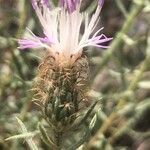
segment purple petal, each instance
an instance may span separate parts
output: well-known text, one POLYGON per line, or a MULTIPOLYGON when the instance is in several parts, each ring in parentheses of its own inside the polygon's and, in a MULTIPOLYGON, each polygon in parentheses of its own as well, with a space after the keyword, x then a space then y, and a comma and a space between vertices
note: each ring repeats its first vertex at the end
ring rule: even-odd
POLYGON ((31 1, 32 6, 35 10, 37 6, 37 2, 35 0, 31 0, 31 1))
POLYGON ((50 8, 50 5, 48 0, 31 0, 32 5, 35 10, 37 7, 42 8, 44 6, 45 6, 49 8, 50 8))
POLYGON ((99 48, 102 48, 106 49, 110 47, 108 46, 101 45, 95 44, 91 45, 99 48))
POLYGON ((43 0, 44 4, 48 6, 49 6, 49 1, 47 0, 43 0))
POLYGON ((34 39, 19 39, 18 41, 19 47, 20 49, 33 48, 38 48, 43 46, 41 45, 45 46, 42 44, 44 44, 48 46, 52 44, 52 42, 46 37, 43 38, 39 37, 36 36, 34 39))
POLYGON ((91 44, 91 45, 102 48, 108 48, 108 46, 102 44, 110 41, 114 38, 109 38, 107 37, 103 34, 100 35, 95 37, 94 37, 89 40, 91 44))
POLYGON ((81 1, 79 0, 60 0, 60 4, 62 8, 63 6, 63 8, 67 9, 68 12, 71 13, 75 11, 78 3, 81 1))
POLYGON ((52 38, 51 41, 48 37, 40 38, 42 37, 38 37, 39 39, 42 43, 50 44, 54 43, 53 42, 52 38))
POLYGON ((30 39, 21 39, 19 40, 18 41, 20 50, 21 49, 32 48, 36 48, 40 47, 38 42, 30 39))
POLYGON ((98 0, 98 5, 102 8, 104 4, 104 0, 98 0))

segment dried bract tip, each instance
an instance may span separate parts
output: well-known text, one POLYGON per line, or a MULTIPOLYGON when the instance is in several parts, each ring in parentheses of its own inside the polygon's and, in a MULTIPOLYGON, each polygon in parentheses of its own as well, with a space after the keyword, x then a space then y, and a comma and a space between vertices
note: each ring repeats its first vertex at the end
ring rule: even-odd
POLYGON ((81 107, 86 106, 85 100, 86 98, 85 94, 86 84, 88 76, 89 71, 89 67, 87 59, 84 55, 84 58, 83 56, 77 59, 76 60, 71 66, 63 67, 65 66, 58 66, 58 65, 54 56, 49 55, 41 62, 36 80, 35 80, 33 89, 35 93, 35 99, 36 97, 38 103, 42 106, 43 105, 42 110, 43 108, 44 115, 48 121, 49 123, 50 121, 53 126, 59 127, 56 129, 62 130, 72 124, 77 116, 78 112, 80 111, 81 107), (70 120, 69 122, 67 121, 70 120))

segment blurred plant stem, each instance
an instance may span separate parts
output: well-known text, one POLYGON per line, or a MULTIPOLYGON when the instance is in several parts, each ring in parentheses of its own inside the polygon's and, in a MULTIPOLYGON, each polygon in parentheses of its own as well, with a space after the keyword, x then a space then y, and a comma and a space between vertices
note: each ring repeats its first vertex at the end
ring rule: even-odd
MULTIPOLYGON (((28 9, 26 7, 25 0, 21 0, 23 1, 19 1, 18 5, 19 13, 20 14, 19 17, 19 26, 15 37, 18 38, 19 38, 22 33, 23 35, 24 29, 24 27, 26 19, 26 14, 28 9)), ((24 80, 25 80, 25 77, 23 72, 22 71, 22 66, 19 62, 19 57, 21 57, 24 55, 20 55, 20 51, 19 54, 16 56, 14 49, 15 51, 16 47, 16 46, 15 43, 13 47, 12 45, 11 51, 14 62, 17 69, 21 78, 24 80)), ((30 107, 31 101, 31 95, 26 97, 28 98, 27 99, 21 110, 21 112, 20 116, 21 120, 24 120, 25 117, 29 107, 30 107)), ((26 82, 24 82, 24 90, 26 90, 26 82)), ((25 66, 25 63, 24 64, 25 66)))
POLYGON ((24 120, 27 114, 29 108, 32 102, 32 94, 28 94, 28 97, 27 95, 26 101, 23 106, 19 115, 19 118, 22 120, 24 120))
POLYGON ((148 35, 147 42, 146 57, 142 64, 141 65, 140 70, 137 74, 135 79, 134 77, 134 79, 131 83, 128 88, 129 91, 135 90, 137 86, 138 82, 141 78, 145 70, 149 67, 150 63, 150 32, 148 35))
POLYGON ((18 2, 19 17, 19 25, 18 29, 16 33, 16 38, 18 38, 23 34, 24 30, 24 28, 27 14, 26 16, 27 12, 27 10, 28 10, 26 6, 27 6, 25 0, 22 0, 18 2))
POLYGON ((127 17, 127 12, 122 2, 124 0, 120 1, 122 0, 115 0, 116 3, 118 7, 124 16, 126 19, 127 17))
MULTIPOLYGON (((126 104, 127 100, 128 102, 128 97, 131 95, 126 96, 128 95, 123 95, 118 101, 118 103, 114 109, 114 110, 106 119, 103 123, 99 130, 97 132, 95 136, 91 138, 90 142, 86 145, 86 148, 90 146, 91 144, 92 146, 93 141, 95 141, 99 135, 105 133, 109 128, 112 124, 115 119, 119 116, 118 111, 122 109, 123 109, 126 104)), ((129 85, 126 91, 125 92, 125 93, 129 91, 132 91, 129 93, 133 93, 136 90, 138 83, 142 76, 145 71, 146 71, 150 64, 150 55, 147 55, 145 59, 142 63, 138 72, 135 76, 134 78, 129 85)), ((147 49, 149 49, 150 45, 148 43, 147 49)))
POLYGON ((24 75, 22 71, 22 66, 19 61, 14 51, 15 47, 11 49, 12 58, 17 70, 19 75, 21 78, 22 79, 24 80, 25 79, 24 75))
MULTIPOLYGON (((95 77, 103 67, 107 64, 109 60, 118 49, 119 45, 121 45, 123 42, 123 36, 128 33, 129 30, 136 16, 143 10, 144 6, 144 2, 145 1, 141 0, 141 3, 136 4, 132 6, 131 11, 127 17, 122 29, 121 30, 117 35, 116 37, 110 46, 110 48, 104 55, 94 75, 95 77)), ((118 111, 119 110, 123 108, 125 106, 129 96, 123 95, 118 101, 118 103, 114 109, 114 110, 105 120, 102 124, 102 125, 98 130, 97 132, 85 146, 84 149, 86 149, 86 150, 92 146, 92 144, 100 135, 105 133, 110 127, 115 119, 119 116, 118 111)), ((136 90, 138 83, 142 76, 144 72, 148 67, 150 63, 150 55, 147 55, 145 59, 142 63, 138 72, 127 88, 125 92, 131 91, 131 93, 136 90)), ((149 44, 148 47, 149 49, 149 44)))
MULTIPOLYGON (((90 141, 85 147, 85 149, 86 149, 92 145, 93 141, 95 141, 99 135, 105 133, 109 128, 112 124, 115 119, 119 116, 118 111, 124 108, 124 106, 125 106, 128 99, 128 96, 130 96, 129 94, 127 97, 127 95, 123 95, 119 100, 117 105, 116 106, 114 110, 110 115, 110 116, 107 117, 100 128, 97 132, 95 136, 92 137, 90 141)), ((134 79, 132 80, 127 89, 126 92, 129 91, 131 91, 132 94, 133 92, 136 88, 138 84, 138 83, 142 76, 145 70, 149 67, 150 63, 150 55, 146 57, 146 58, 141 65, 141 66, 138 73, 136 75, 134 79)))
MULTIPOLYGON (((24 0, 19 0, 21 1, 16 2, 16 7, 18 15, 18 27, 16 31, 14 37, 16 38, 6 37, 0 36, 0 48, 8 48, 11 55, 12 59, 11 65, 14 65, 14 67, 17 71, 19 78, 22 78, 18 81, 21 81, 23 84, 23 86, 21 87, 25 94, 25 98, 24 100, 20 109, 20 114, 18 115, 20 119, 22 120, 19 121, 23 128, 22 127, 23 132, 27 133, 27 130, 25 130, 25 127, 21 121, 24 121, 27 115, 31 104, 32 94, 27 93, 28 85, 26 81, 26 75, 24 71, 23 72, 23 67, 26 67, 27 66, 26 61, 28 62, 24 53, 23 56, 17 48, 17 40, 15 39, 18 39, 24 34, 25 30, 24 30, 26 23, 28 8, 28 4, 27 6, 28 1, 24 0)), ((18 149, 19 141, 20 140, 13 141, 10 149, 14 150, 18 149)), ((28 141, 28 138, 25 138, 31 149, 36 150, 38 149, 35 144, 32 143, 30 139, 28 141)))
POLYGON ((133 23, 134 20, 139 13, 143 10, 144 6, 144 0, 141 0, 141 3, 139 4, 132 4, 133 6, 132 5, 131 10, 127 17, 123 26, 119 33, 117 34, 115 38, 112 42, 109 49, 104 54, 99 64, 96 69, 96 70, 93 74, 93 78, 97 76, 98 75, 100 70, 108 63, 110 59, 116 51, 118 51, 119 46, 123 43, 123 38, 125 34, 127 34, 130 28, 133 23))
MULTIPOLYGON (((18 29, 16 33, 16 38, 18 38, 22 35, 24 31, 24 27, 26 19, 27 10, 28 10, 26 6, 27 6, 26 3, 26 1, 24 0, 20 1, 19 1, 18 5, 19 13, 19 25, 18 29)), ((30 95, 26 97, 28 98, 27 99, 21 110, 21 112, 20 117, 22 121, 23 121, 25 117, 29 107, 30 107, 31 101, 31 95, 30 95)), ((22 57, 24 55, 20 55, 20 52, 18 57, 22 57)), ((14 55, 14 51, 12 49, 12 55, 14 55)), ((21 67, 20 70, 21 72, 21 67)), ((23 79, 25 79, 24 77, 23 79)), ((17 63, 17 60, 16 61, 17 63)), ((26 91, 26 88, 25 89, 26 91)))
MULTIPOLYGON (((24 31, 24 27, 26 19, 26 13, 27 9, 25 8, 26 4, 25 6, 25 0, 20 1, 18 2, 19 14, 20 14, 19 17, 19 22, 18 20, 19 24, 18 22, 19 26, 18 29, 16 33, 15 38, 19 38, 23 31, 24 31)), ((19 74, 22 79, 25 79, 24 73, 22 71, 22 66, 19 62, 19 57, 22 57, 19 52, 18 56, 16 56, 15 51, 16 47, 16 43, 14 41, 14 43, 11 47, 11 51, 13 60, 16 67, 16 70, 17 68, 19 74)))
POLYGON ((147 111, 148 111, 150 107, 150 102, 148 98, 147 100, 145 100, 138 104, 137 105, 135 109, 131 108, 134 112, 134 116, 130 118, 126 123, 125 121, 125 125, 117 130, 109 140, 109 141, 112 145, 116 139, 125 133, 128 133, 133 135, 137 137, 140 137, 141 139, 149 136, 150 134, 150 132, 148 132, 140 133, 133 130, 132 127, 134 127, 141 116, 142 117, 146 112, 147 111))

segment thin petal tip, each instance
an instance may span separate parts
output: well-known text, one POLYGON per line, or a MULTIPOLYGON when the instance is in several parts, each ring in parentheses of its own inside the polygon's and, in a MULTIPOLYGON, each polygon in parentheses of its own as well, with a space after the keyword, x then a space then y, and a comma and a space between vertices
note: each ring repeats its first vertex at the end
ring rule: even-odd
POLYGON ((64 8, 70 13, 74 12, 76 10, 78 3, 79 5, 80 0, 60 0, 60 6, 64 8))
POLYGON ((104 0, 98 0, 98 5, 102 8, 104 4, 104 0))
POLYGON ((40 7, 44 5, 49 8, 50 8, 50 5, 48 0, 31 0, 32 7, 35 9, 38 7, 40 7))

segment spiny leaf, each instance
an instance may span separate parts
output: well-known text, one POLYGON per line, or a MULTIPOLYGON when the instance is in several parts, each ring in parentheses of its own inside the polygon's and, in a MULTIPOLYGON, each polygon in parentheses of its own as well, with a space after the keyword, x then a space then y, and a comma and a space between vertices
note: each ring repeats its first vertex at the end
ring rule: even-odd
POLYGON ((47 134, 45 129, 42 125, 42 124, 39 123, 38 127, 40 131, 43 142, 46 144, 51 148, 54 147, 52 148, 56 148, 55 144, 53 142, 47 134))
MULTIPOLYGON (((25 138, 25 139, 29 146, 31 150, 38 150, 37 146, 35 144, 32 139, 33 138, 25 138)), ((16 117, 17 120, 21 128, 23 134, 27 134, 28 132, 24 124, 20 119, 16 117)))
POLYGON ((87 112, 81 121, 79 122, 78 126, 79 126, 86 121, 89 116, 93 110, 96 105, 98 101, 94 102, 94 103, 87 112))
POLYGON ((40 133, 38 132, 40 131, 36 131, 34 132, 30 132, 16 135, 10 137, 4 140, 7 140, 5 141, 10 140, 18 139, 27 138, 31 138, 40 133))

